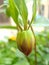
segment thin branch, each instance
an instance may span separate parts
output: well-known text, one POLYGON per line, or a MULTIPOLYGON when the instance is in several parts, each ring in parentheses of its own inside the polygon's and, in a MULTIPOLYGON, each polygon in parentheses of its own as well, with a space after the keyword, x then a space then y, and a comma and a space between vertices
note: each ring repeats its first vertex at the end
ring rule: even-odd
POLYGON ((36 6, 36 0, 34 0, 33 9, 33 13, 31 21, 28 28, 28 30, 34 20, 36 16, 36 8, 37 4, 36 6))
MULTIPOLYGON (((22 31, 23 30, 20 24, 18 24, 17 27, 9 26, 0 26, 0 28, 6 28, 11 29, 9 28, 13 29, 17 29, 18 31, 18 29, 22 31)), ((1 9, 3 7, 7 5, 3 4, 1 5, 0 6, 1 9)))
MULTIPOLYGON (((35 40, 35 46, 34 44, 35 48, 34 46, 35 54, 35 65, 37 65, 37 61, 36 50, 36 37, 35 40)), ((35 35, 32 27, 31 25, 31 29, 34 35, 35 38, 35 35)))
POLYGON ((20 24, 18 25, 17 25, 20 29, 22 32, 23 30, 20 24))
POLYGON ((17 27, 13 26, 0 26, 0 29, 19 29, 17 27))
MULTIPOLYGON (((34 46, 35 54, 35 65, 37 65, 37 61, 36 50, 36 37, 35 40, 35 46, 34 44, 35 48, 34 46)), ((35 38, 35 36, 34 31, 31 25, 30 27, 34 35, 35 38)), ((29 24, 30 24, 29 20, 28 23, 29 24)))

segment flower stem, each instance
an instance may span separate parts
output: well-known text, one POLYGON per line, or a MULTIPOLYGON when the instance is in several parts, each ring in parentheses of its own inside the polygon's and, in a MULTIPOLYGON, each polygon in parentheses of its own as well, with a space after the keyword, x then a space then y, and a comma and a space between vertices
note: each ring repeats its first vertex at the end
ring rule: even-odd
POLYGON ((23 31, 22 27, 18 24, 17 26, 18 26, 21 31, 23 31))
MULTIPOLYGON (((35 40, 35 46, 34 44, 35 48, 34 46, 35 54, 35 65, 37 65, 37 61, 36 50, 36 37, 35 40)), ((30 27, 34 35, 35 38, 35 36, 34 31, 31 25, 30 27)), ((28 21, 28 24, 30 24, 30 21, 28 21)))
POLYGON ((17 27, 15 26, 0 26, 0 30, 1 28, 4 29, 4 28, 7 29, 17 29, 17 27))
POLYGON ((31 21, 28 28, 29 29, 36 16, 36 5, 37 7, 36 2, 37 4, 36 0, 34 0, 33 9, 33 13, 31 21))
MULTIPOLYGON (((37 65, 37 61, 36 50, 36 37, 35 40, 35 46, 34 44, 35 48, 34 46, 35 54, 35 65, 37 65)), ((32 26, 31 25, 31 29, 34 34, 34 32, 32 26)), ((35 33, 34 36, 35 38, 35 33)))

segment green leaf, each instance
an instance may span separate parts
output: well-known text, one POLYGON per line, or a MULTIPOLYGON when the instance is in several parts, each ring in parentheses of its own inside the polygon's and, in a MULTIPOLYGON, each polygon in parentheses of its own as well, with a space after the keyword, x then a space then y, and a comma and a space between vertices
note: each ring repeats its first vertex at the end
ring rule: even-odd
POLYGON ((14 0, 9 0, 9 9, 10 15, 13 19, 18 26, 18 11, 16 6, 14 2, 14 0))
POLYGON ((4 5, 6 5, 5 11, 6 9, 6 14, 10 17, 11 16, 16 24, 18 25, 18 11, 15 5, 14 0, 4 0, 4 5))
POLYGON ((8 17, 10 17, 10 11, 9 13, 10 8, 8 6, 6 9, 6 12, 5 12, 8 17))
POLYGON ((24 27, 24 24, 22 19, 18 17, 19 24, 24 27))
POLYGON ((33 5, 33 14, 31 22, 33 22, 36 16, 36 14, 37 2, 36 0, 32 1, 34 2, 33 5))
POLYGON ((27 24, 28 13, 26 5, 24 0, 14 0, 19 12, 22 17, 24 25, 26 26, 27 24))

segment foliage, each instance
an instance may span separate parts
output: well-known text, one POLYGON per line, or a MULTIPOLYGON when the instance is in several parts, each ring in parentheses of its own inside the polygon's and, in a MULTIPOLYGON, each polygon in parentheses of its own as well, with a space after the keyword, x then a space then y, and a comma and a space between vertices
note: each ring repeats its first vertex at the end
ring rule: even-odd
MULTIPOLYGON (((32 18, 30 22, 31 23, 28 23, 28 11, 25 0, 20 0, 22 1, 18 0, 19 1, 15 0, 4 0, 4 2, 3 6, 0 6, 0 8, 3 7, 4 7, 4 13, 5 13, 9 16, 7 17, 11 17, 14 21, 17 27, 18 27, 17 30, 19 29, 20 30, 26 30, 26 29, 30 28, 31 25, 35 18, 36 14, 36 4, 37 6, 36 2, 37 4, 36 0, 33 1, 33 13, 32 18), (29 27, 27 26, 29 25, 29 27)), ((3 28, 4 28, 4 27, 3 26, 3 28)), ((6 28, 6 27, 5 26, 5 28, 6 28)), ((10 28, 11 28, 11 27, 10 26, 10 28)))
POLYGON ((23 53, 20 52, 17 48, 16 41, 9 40, 9 42, 8 43, 2 42, 0 42, 0 65, 29 65, 29 63, 23 54, 23 53), (26 63, 25 64, 25 62, 26 62, 26 63))
MULTIPOLYGON (((35 57, 34 56, 35 54, 34 49, 28 57, 29 59, 29 63, 28 60, 24 54, 17 49, 16 41, 12 40, 11 41, 9 38, 8 43, 2 42, 4 41, 0 42, 0 65, 31 65, 29 64, 34 65, 35 65, 35 57)), ((49 32, 45 32, 45 31, 39 34, 36 34, 36 38, 37 50, 37 54, 36 52, 37 58, 37 65, 42 65, 40 64, 45 65, 47 65, 45 64, 49 65, 49 33, 48 35, 49 32)))
MULTIPOLYGON (((16 29, 20 31, 21 29, 21 31, 24 30, 29 29, 30 28, 32 23, 35 19, 36 13, 36 0, 34 0, 33 9, 33 15, 31 20, 29 24, 28 21, 28 13, 26 5, 25 0, 20 0, 22 1, 18 0, 5 0, 4 4, 6 7, 5 6, 6 10, 6 13, 8 16, 13 18, 14 22, 15 22, 17 27, 13 27, 11 26, 7 27, 9 26, 4 26, 0 27, 1 28, 11 28, 12 29, 13 28, 15 29, 18 28, 16 29)), ((0 42, 0 65, 35 65, 35 58, 34 54, 35 56, 35 51, 33 50, 31 54, 27 57, 21 52, 18 50, 17 46, 16 41, 10 40, 8 40, 8 43, 2 42, 0 42)), ((49 41, 49 34, 46 32, 44 32, 40 34, 36 34, 36 42, 37 46, 36 44, 37 50, 36 54, 37 58, 37 65, 49 65, 49 43, 48 45, 49 41)), ((38 23, 36 22, 35 22, 36 24, 38 23)), ((45 22, 43 23, 42 21, 43 25, 45 22)))

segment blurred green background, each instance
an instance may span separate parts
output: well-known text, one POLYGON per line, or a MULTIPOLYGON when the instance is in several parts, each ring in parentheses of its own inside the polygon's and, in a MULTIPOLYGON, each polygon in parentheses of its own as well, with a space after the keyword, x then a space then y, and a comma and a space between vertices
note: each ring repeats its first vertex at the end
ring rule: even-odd
MULTIPOLYGON (((8 39, 8 42, 3 42, 3 41, 0 41, 0 65, 30 65, 31 64, 31 65, 35 65, 35 53, 33 49, 31 53, 28 57, 29 58, 29 62, 28 62, 28 60, 27 60, 26 56, 21 52, 17 48, 17 44, 15 40, 12 40, 12 39, 8 39), (29 63, 30 62, 30 63, 29 63)), ((35 36, 36 36, 36 47, 37 47, 36 57, 37 56, 37 65, 49 65, 49 31, 44 31, 39 33, 35 33, 35 36)))

